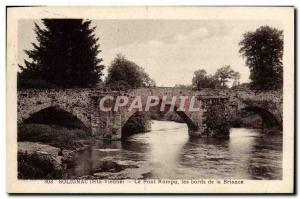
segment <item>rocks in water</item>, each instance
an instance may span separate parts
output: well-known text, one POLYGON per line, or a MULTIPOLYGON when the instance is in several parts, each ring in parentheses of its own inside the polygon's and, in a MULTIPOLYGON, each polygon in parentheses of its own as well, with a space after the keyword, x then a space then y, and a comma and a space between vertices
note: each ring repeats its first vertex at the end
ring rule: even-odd
POLYGON ((147 172, 142 174, 142 179, 147 179, 152 178, 152 173, 151 172, 147 172))
POLYGON ((105 160, 107 161, 101 161, 99 167, 94 172, 93 176, 98 179, 144 179, 150 176, 151 176, 151 172, 143 167, 140 167, 135 164, 125 164, 124 162, 120 161, 118 162, 110 160, 105 160))
POLYGON ((112 161, 101 161, 99 164, 99 169, 98 167, 95 171, 95 173, 100 172, 119 172, 125 169, 130 168, 138 168, 138 166, 134 165, 130 165, 120 164, 116 162, 112 161))

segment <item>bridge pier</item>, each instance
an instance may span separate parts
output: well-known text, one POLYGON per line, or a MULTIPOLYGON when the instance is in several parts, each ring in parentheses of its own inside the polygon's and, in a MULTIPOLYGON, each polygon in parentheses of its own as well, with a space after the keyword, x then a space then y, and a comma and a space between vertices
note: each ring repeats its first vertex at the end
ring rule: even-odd
POLYGON ((91 124, 92 130, 92 135, 100 139, 116 140, 120 140, 122 135, 122 124, 121 115, 120 113, 108 112, 96 112, 96 113, 92 115, 92 121, 91 119, 92 125, 91 124))
POLYGON ((118 111, 117 113, 111 113, 111 114, 108 118, 107 126, 108 132, 109 134, 104 137, 113 140, 120 140, 122 136, 122 124, 121 115, 118 111), (109 132, 110 130, 110 134, 109 132))

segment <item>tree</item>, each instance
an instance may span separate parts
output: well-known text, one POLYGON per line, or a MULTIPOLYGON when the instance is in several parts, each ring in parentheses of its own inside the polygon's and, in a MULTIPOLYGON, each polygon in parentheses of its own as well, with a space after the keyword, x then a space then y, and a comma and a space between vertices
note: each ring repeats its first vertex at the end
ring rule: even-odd
POLYGON ((155 83, 144 70, 144 69, 133 62, 132 62, 128 60, 123 56, 119 54, 113 61, 109 68, 108 69, 108 74, 105 82, 107 86, 116 87, 120 86, 128 88, 150 87, 156 86, 155 85, 155 83))
POLYGON ((35 34, 36 32, 37 43, 32 43, 34 49, 25 51, 30 60, 24 60, 26 66, 20 66, 21 71, 18 75, 18 88, 36 88, 53 87, 58 88, 81 87, 90 87, 95 86, 97 82, 101 81, 102 71, 105 67, 99 63, 101 63, 103 59, 97 57, 100 52, 98 41, 99 38, 95 37, 95 31, 96 27, 91 27, 91 20, 73 19, 42 19, 43 26, 35 25, 35 34))
POLYGON ((278 29, 267 26, 262 26, 254 32, 248 32, 243 35, 243 40, 239 44, 241 47, 239 51, 243 57, 246 57, 246 64, 250 69, 251 88, 259 90, 266 90, 282 88, 283 78, 283 67, 282 63, 283 49, 283 31, 278 29))
MULTIPOLYGON (((121 87, 130 88, 151 87, 155 86, 155 83, 144 70, 144 69, 139 66, 133 62, 130 61, 120 54, 112 61, 112 63, 108 69, 108 74, 105 81, 106 85, 113 88, 115 87, 119 88, 121 87)), ((138 133, 147 132, 151 126, 151 122, 150 117, 146 114, 138 114, 129 118, 129 119, 123 127, 122 130, 122 138, 125 138, 130 135, 138 133)))
POLYGON ((217 77, 221 84, 221 87, 227 87, 226 84, 229 80, 230 79, 232 79, 235 74, 236 73, 232 70, 230 65, 226 65, 220 68, 216 71, 215 76, 217 77))
POLYGON ((232 87, 236 87, 240 85, 240 82, 239 81, 241 76, 239 72, 234 72, 232 76, 233 81, 234 79, 232 87))
POLYGON ((194 76, 192 80, 192 85, 194 89, 200 90, 204 88, 218 88, 220 84, 220 83, 216 77, 211 75, 207 75, 207 72, 203 69, 201 69, 194 72, 194 76))

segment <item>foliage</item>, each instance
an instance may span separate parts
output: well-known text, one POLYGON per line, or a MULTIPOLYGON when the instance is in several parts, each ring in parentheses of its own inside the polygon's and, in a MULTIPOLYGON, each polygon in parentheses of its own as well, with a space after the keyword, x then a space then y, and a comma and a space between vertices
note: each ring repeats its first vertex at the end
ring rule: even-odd
POLYGON ((234 72, 232 76, 233 82, 232 87, 236 87, 240 85, 240 81, 239 81, 241 76, 239 72, 234 72))
POLYGON ((95 36, 95 27, 90 27, 92 21, 79 19, 42 19, 43 26, 35 25, 35 30, 37 43, 32 43, 34 49, 25 51, 29 58, 29 60, 24 60, 25 64, 24 66, 20 66, 21 72, 18 73, 18 88, 59 88, 82 87, 91 87, 96 85, 102 75, 103 65, 101 65, 102 59, 97 57, 100 52, 99 47, 98 40, 95 36))
POLYGON ((45 125, 43 124, 27 124, 20 126, 18 129, 18 138, 17 136, 18 141, 24 141, 39 142, 51 145, 55 147, 67 149, 75 149, 83 146, 81 142, 79 141, 86 139, 90 137, 89 133, 81 129, 70 129, 62 127, 45 125))
POLYGON ((18 82, 17 83, 18 89, 26 88, 25 89, 30 88, 45 89, 49 89, 57 87, 53 84, 41 79, 39 74, 33 71, 28 71, 27 69, 25 73, 23 69, 23 72, 17 74, 17 78, 18 82))
POLYGON ((207 75, 207 72, 203 69, 201 69, 194 72, 194 76, 192 80, 192 85, 194 89, 200 90, 204 88, 218 88, 220 85, 220 83, 216 77, 211 75, 207 75))
POLYGON ((207 129, 207 133, 212 137, 227 137, 229 136, 229 132, 230 126, 228 121, 227 120, 226 110, 224 105, 218 105, 213 104, 209 105, 205 114, 205 119, 204 121, 206 125, 207 129))
POLYGON ((192 85, 193 89, 202 90, 200 89, 209 88, 215 89, 220 88, 227 88, 227 84, 230 79, 234 79, 233 86, 235 86, 239 85, 240 73, 233 70, 230 65, 225 65, 217 70, 215 74, 211 75, 207 74, 206 70, 202 69, 200 69, 194 72, 194 75, 192 81, 192 85))
POLYGON ((232 70, 230 65, 226 65, 220 68, 216 71, 215 76, 219 81, 221 85, 222 88, 226 87, 226 83, 231 79, 236 75, 236 79, 238 77, 239 73, 235 72, 232 70))
MULTIPOLYGON (((139 66, 133 62, 129 61, 123 56, 119 54, 113 61, 111 65, 108 70, 108 75, 105 82, 107 86, 109 86, 112 88, 132 88, 147 87, 151 87, 155 86, 155 83, 144 70, 144 69, 139 66)), ((128 120, 122 130, 122 137, 124 138, 134 134, 148 131, 150 124, 150 117, 147 115, 134 115, 128 120)))
POLYGON ((120 86, 128 88, 150 87, 156 86, 155 85, 155 83, 144 70, 144 69, 133 62, 128 60, 123 56, 119 54, 113 61, 109 68, 108 69, 108 74, 105 82, 107 86, 114 87, 120 86))
POLYGON ((62 170, 55 167, 53 160, 51 160, 49 156, 44 156, 40 154, 34 153, 31 154, 20 152, 19 151, 17 156, 18 162, 18 178, 21 179, 58 179, 62 178, 62 170))
POLYGON ((125 138, 129 136, 134 134, 141 133, 149 131, 149 128, 151 124, 151 121, 149 115, 145 114, 141 115, 134 115, 131 117, 129 119, 126 123, 122 129, 122 138, 125 138))
POLYGON ((282 63, 283 49, 283 31, 278 29, 267 26, 262 26, 254 32, 248 32, 244 34, 244 38, 239 44, 241 47, 239 51, 246 59, 246 63, 250 70, 251 88, 259 90, 266 90, 277 89, 282 87, 283 79, 283 67, 282 63))
POLYGON ((232 87, 232 89, 239 90, 250 90, 250 83, 243 83, 239 84, 235 86, 232 87))
POLYGON ((174 88, 175 87, 176 88, 185 89, 189 90, 193 88, 193 86, 191 85, 175 84, 174 88))

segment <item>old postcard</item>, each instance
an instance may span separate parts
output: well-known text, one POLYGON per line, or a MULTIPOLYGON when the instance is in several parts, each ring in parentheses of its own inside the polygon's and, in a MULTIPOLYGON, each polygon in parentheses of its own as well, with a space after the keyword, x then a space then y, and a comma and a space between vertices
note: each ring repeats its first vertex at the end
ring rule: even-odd
POLYGON ((294 7, 7 7, 7 193, 171 193, 294 193, 294 7))

